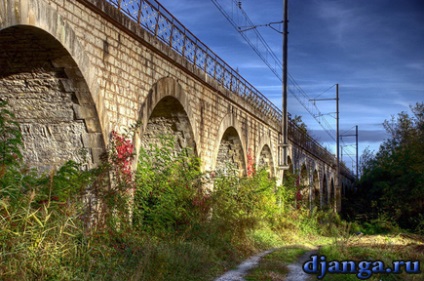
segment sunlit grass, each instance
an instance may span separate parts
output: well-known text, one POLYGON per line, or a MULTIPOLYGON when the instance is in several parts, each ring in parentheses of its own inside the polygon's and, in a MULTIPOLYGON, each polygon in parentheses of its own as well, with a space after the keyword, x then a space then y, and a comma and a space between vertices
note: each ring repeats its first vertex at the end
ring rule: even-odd
POLYGON ((299 245, 288 246, 282 247, 278 249, 272 253, 264 257, 261 261, 259 267, 252 270, 245 278, 245 279, 249 281, 271 280, 284 280, 285 275, 289 272, 287 267, 290 263, 294 263, 303 254, 312 249, 299 245))
MULTIPOLYGON (((424 246, 421 240, 414 239, 413 235, 408 234, 406 235, 387 235, 357 236, 353 236, 349 239, 344 241, 339 240, 332 244, 322 247, 319 254, 327 256, 327 260, 353 260, 358 261, 367 260, 374 261, 379 260, 383 261, 386 266, 391 266, 393 261, 403 260, 404 261, 420 261, 420 266, 421 272, 424 272, 424 246)), ((403 273, 401 274, 375 274, 368 280, 423 280, 424 274, 409 274, 403 273)), ((333 275, 328 275, 325 280, 348 280, 341 278, 347 276, 333 275)), ((420 236, 415 236, 416 239, 420 236)), ((354 278, 352 276, 348 278, 354 278)))
MULTIPOLYGON (((351 236, 354 225, 342 221, 338 215, 330 211, 297 209, 294 199, 294 186, 276 188, 275 182, 264 169, 247 178, 226 176, 215 178, 214 189, 210 194, 203 193, 201 186, 200 160, 186 151, 175 153, 173 143, 167 146, 152 147, 150 151, 142 151, 135 182, 128 182, 127 170, 120 171, 121 165, 112 160, 122 160, 113 146, 105 162, 97 169, 85 171, 77 163, 69 162, 47 175, 38 175, 28 169, 14 158, 6 165, 0 166, 0 280, 58 280, 203 281, 212 280, 250 256, 264 250, 275 249, 273 253, 265 257, 258 268, 250 273, 247 280, 282 280, 287 273, 287 265, 296 261, 304 253, 317 247, 330 259, 381 259, 389 263, 392 259, 423 260, 423 245, 415 243, 416 239, 397 236, 377 236, 372 238, 351 236), (91 223, 86 222, 91 217, 83 201, 87 199, 87 190, 95 191, 99 206, 100 219, 91 223), (128 191, 134 191, 135 196, 131 198, 128 191)), ((20 141, 16 141, 3 155, 13 154, 20 141)), ((421 280, 416 276, 398 275, 409 279, 401 280, 421 280)), ((132 144, 120 136, 124 144, 132 144)))
MULTIPOLYGON (((423 238, 419 236, 410 234, 394 235, 372 235, 368 236, 347 234, 344 236, 325 237, 318 234, 312 242, 305 236, 300 236, 296 239, 299 244, 290 244, 277 249, 276 251, 263 258, 257 268, 252 270, 245 279, 251 281, 270 280, 283 280, 289 272, 287 266, 292 263, 296 263, 300 257, 306 252, 311 251, 314 247, 318 247, 318 255, 325 255, 327 261, 338 260, 336 261, 353 260, 358 262, 364 260, 373 261, 380 260, 384 262, 385 266, 392 266, 393 261, 401 260, 420 261, 420 266, 421 272, 424 272, 424 249, 423 238)), ((373 274, 368 280, 374 281, 381 280, 407 280, 416 281, 424 279, 424 274, 408 274, 404 272, 400 274, 373 274)), ((327 274, 323 280, 337 281, 352 280, 359 280, 356 274, 327 274)), ((311 275, 315 281, 316 275, 311 275)))

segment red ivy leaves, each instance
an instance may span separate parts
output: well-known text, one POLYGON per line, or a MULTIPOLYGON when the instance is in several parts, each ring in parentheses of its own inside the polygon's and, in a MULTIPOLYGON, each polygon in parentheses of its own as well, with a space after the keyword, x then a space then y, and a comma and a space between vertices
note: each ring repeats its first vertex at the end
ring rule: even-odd
POLYGON ((206 214, 206 213, 210 211, 211 205, 211 197, 209 194, 205 194, 202 192, 198 192, 192 200, 192 202, 193 206, 197 207, 199 211, 206 214))
POLYGON ((254 161, 254 157, 252 155, 252 151, 249 147, 247 155, 247 175, 248 177, 252 176, 255 172, 254 161))
POLYGON ((130 182, 132 178, 131 164, 134 157, 134 146, 131 140, 126 139, 125 137, 119 134, 113 130, 111 134, 112 154, 112 158, 113 164, 117 166, 117 170, 123 175, 125 182, 130 182))

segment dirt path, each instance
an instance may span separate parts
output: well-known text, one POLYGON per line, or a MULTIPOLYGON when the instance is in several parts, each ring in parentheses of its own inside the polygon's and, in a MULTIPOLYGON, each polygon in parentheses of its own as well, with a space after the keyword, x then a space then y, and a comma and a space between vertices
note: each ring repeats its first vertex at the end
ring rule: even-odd
POLYGON ((285 279, 285 281, 305 281, 312 280, 312 276, 307 274, 304 272, 302 267, 305 262, 310 259, 310 256, 314 254, 318 254, 316 250, 312 251, 310 251, 301 256, 296 263, 291 264, 286 267, 289 269, 289 273, 285 279))
POLYGON ((237 269, 229 271, 220 277, 214 280, 217 281, 245 281, 244 277, 250 269, 251 269, 255 268, 258 264, 261 258, 268 254, 272 253, 275 250, 268 250, 251 257, 250 258, 246 260, 237 267, 237 269))
MULTIPOLYGON (((354 246, 359 247, 377 249, 382 249, 386 251, 408 253, 408 260, 416 260, 424 254, 424 237, 412 234, 401 234, 393 236, 382 235, 352 236, 349 240, 344 242, 346 247, 354 246)), ((282 274, 271 280, 292 281, 305 281, 316 280, 316 275, 312 275, 306 274, 303 270, 303 265, 306 261, 310 260, 310 256, 318 253, 318 250, 310 250, 304 254, 295 262, 287 265, 289 272, 287 275, 282 274)), ((237 269, 228 272, 213 281, 245 281, 244 276, 247 276, 248 271, 258 266, 260 259, 274 250, 263 252, 250 258, 239 265, 237 269)), ((405 279, 409 281, 413 279, 405 279)), ((284 251, 283 247, 281 250, 284 251)))
MULTIPOLYGON (((275 250, 268 250, 257 255, 253 256, 246 260, 237 267, 237 269, 229 271, 220 277, 213 281, 245 281, 244 277, 248 272, 250 270, 258 266, 260 259, 266 255, 271 253, 275 250)), ((296 263, 293 263, 287 266, 289 270, 289 274, 287 276, 284 280, 287 281, 306 281, 311 280, 311 276, 305 273, 302 268, 304 262, 305 262, 309 259, 311 255, 318 253, 315 249, 314 251, 310 251, 301 256, 296 263)))

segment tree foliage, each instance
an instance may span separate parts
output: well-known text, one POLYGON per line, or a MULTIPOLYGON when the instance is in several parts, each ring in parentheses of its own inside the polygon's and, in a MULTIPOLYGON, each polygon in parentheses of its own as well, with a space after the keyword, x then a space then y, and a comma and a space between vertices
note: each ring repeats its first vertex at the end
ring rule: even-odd
POLYGON ((359 193, 363 198, 363 205, 364 209, 371 207, 371 217, 375 218, 382 215, 389 217, 401 227, 420 232, 424 232, 424 115, 424 103, 418 103, 414 106, 411 106, 412 115, 405 112, 400 112, 397 116, 385 121, 383 124, 390 136, 380 147, 378 152, 374 155, 367 150, 363 157, 361 166, 362 174, 360 182, 360 189, 359 193))

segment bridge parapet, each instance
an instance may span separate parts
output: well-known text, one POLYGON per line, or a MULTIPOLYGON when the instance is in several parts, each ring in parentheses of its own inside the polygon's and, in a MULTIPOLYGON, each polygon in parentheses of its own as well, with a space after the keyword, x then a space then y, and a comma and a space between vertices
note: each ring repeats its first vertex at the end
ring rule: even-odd
POLYGON ((352 182, 355 182, 356 178, 352 171, 342 162, 340 164, 340 174, 348 179, 352 182))
MULTIPOLYGON (((0 11, 0 45, 7 55, 0 57, 5 68, 0 69, 0 83, 7 87, 0 87, 0 98, 8 98, 17 116, 28 116, 21 122, 24 129, 26 120, 32 120, 34 128, 42 128, 28 132, 24 141, 26 147, 44 146, 46 157, 40 158, 38 153, 27 154, 33 165, 49 168, 58 166, 69 157, 75 157, 74 149, 88 151, 88 165, 97 165, 101 160, 100 156, 107 146, 112 131, 118 131, 140 121, 144 125, 133 138, 136 148, 152 142, 162 133, 173 134, 180 147, 192 147, 202 160, 202 171, 212 176, 223 163, 229 162, 238 166, 241 174, 245 174, 254 159, 268 167, 271 173, 282 178, 285 173, 275 167, 279 156, 282 112, 257 90, 200 41, 155 0, 6 0, 0 11), (69 153, 56 157, 59 144, 69 144, 66 148, 69 153), (58 117, 66 117, 63 125, 58 126, 58 117), (56 107, 53 98, 63 107, 56 107)), ((289 121, 289 155, 293 167, 302 167, 299 172, 305 179, 303 183, 312 182, 326 202, 335 194, 334 182, 338 183, 335 168, 336 158, 303 130, 289 121)), ((350 171, 342 164, 339 174, 349 176, 350 171)), ((344 176, 342 183, 344 188, 350 184, 344 176)))
MULTIPOLYGON (((235 93, 246 101, 255 108, 277 123, 281 123, 282 117, 282 112, 259 91, 244 78, 203 43, 193 34, 156 0, 142 0, 138 1, 128 0, 100 0, 109 3, 116 7, 116 8, 180 55, 214 79, 223 87, 231 92, 235 93)), ((335 164, 335 159, 333 155, 309 135, 301 130, 298 126, 291 122, 289 124, 289 139, 298 144, 304 149, 310 152, 331 166, 335 164)))
MULTIPOLYGON (((245 101, 251 106, 263 114, 277 124, 281 124, 282 118, 282 111, 270 101, 259 91, 201 41, 165 8, 160 3, 155 0, 97 0, 97 2, 109 3, 120 12, 129 18, 140 26, 154 37, 162 42, 193 65, 215 80, 221 86, 225 89, 235 94, 245 101)), ((336 164, 336 157, 333 155, 306 132, 302 131, 295 123, 289 121, 289 139, 298 146, 307 151, 333 168, 336 164)), ((345 175, 349 175, 353 174, 343 166, 342 170, 345 175)), ((78 0, 82 2, 91 2, 94 0, 78 0)))
POLYGON ((320 159, 324 162, 330 166, 336 165, 336 158, 325 148, 320 144, 304 130, 303 130, 293 122, 289 122, 288 133, 288 138, 294 143, 298 146, 312 154, 318 159, 320 159))
POLYGON ((194 35, 156 0, 142 0, 138 1, 128 0, 101 0, 101 1, 110 3, 120 11, 141 26, 155 37, 167 45, 180 55, 214 79, 224 88, 238 95, 259 111, 272 120, 277 122, 281 120, 281 111, 261 93, 236 71, 232 68, 194 35))

